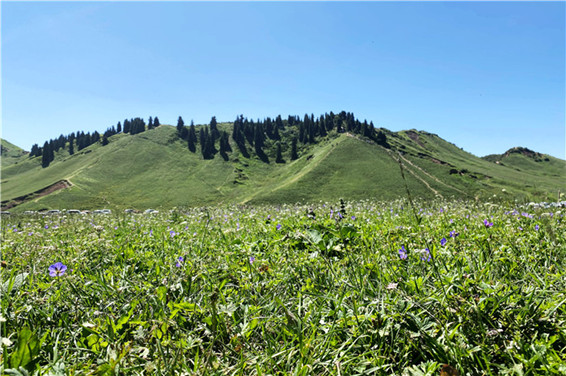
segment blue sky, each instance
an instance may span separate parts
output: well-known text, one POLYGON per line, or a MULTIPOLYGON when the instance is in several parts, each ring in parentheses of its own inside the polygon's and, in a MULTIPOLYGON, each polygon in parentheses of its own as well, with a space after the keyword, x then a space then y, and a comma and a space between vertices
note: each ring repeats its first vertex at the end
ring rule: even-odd
POLYGON ((179 115, 187 122, 208 123, 213 115, 220 121, 233 121, 238 114, 254 118, 346 111, 393 131, 415 128, 433 133, 478 156, 503 152, 518 145, 565 159, 565 2, 139 2, 1 2, 2 137, 29 151, 32 144, 79 130, 100 132, 126 118, 158 116, 161 123, 175 124, 179 115))

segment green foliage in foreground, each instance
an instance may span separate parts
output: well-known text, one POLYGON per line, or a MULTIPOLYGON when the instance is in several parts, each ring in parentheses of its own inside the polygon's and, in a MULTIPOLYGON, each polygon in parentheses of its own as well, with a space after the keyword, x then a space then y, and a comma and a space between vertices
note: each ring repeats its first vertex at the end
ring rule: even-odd
POLYGON ((566 238, 564 215, 555 209, 526 210, 466 202, 418 203, 414 211, 403 201, 380 203, 364 201, 342 205, 258 207, 230 207, 207 210, 178 211, 152 216, 14 216, 2 221, 1 324, 2 344, 1 364, 5 373, 80 374, 356 375, 369 374, 437 375, 443 364, 454 366, 462 375, 517 375, 566 374, 566 238), (51 278, 47 269, 58 261, 69 267, 61 276, 51 278))

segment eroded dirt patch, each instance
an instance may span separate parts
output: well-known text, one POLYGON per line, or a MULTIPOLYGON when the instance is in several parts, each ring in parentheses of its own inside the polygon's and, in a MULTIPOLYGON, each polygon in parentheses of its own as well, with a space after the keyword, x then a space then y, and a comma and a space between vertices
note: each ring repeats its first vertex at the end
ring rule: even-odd
POLYGON ((72 186, 71 182, 67 180, 61 180, 57 182, 39 190, 31 193, 8 200, 2 201, 1 204, 1 210, 7 210, 12 208, 25 202, 45 196, 62 189, 68 188, 72 186))
POLYGON ((420 146, 424 148, 426 148, 420 140, 419 136, 416 132, 409 130, 410 131, 406 131, 406 133, 409 138, 420 146))

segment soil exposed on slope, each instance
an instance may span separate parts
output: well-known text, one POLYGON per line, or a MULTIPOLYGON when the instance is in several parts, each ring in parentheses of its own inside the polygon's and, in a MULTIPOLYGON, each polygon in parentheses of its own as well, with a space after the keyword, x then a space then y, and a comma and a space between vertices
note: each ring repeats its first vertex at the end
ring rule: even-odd
POLYGON ((60 181, 34 192, 21 196, 15 198, 10 200, 2 201, 1 204, 1 209, 2 211, 10 209, 25 202, 45 196, 50 194, 61 189, 68 188, 72 186, 71 182, 67 180, 60 180, 60 181))

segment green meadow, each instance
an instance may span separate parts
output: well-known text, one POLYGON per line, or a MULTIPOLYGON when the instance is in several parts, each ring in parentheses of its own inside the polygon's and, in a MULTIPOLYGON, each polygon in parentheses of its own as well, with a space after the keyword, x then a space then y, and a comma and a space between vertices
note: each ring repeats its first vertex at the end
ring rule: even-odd
POLYGON ((71 215, 14 215, 2 217, 1 318, 2 352, 0 356, 2 374, 19 375, 382 375, 566 375, 566 228, 563 209, 524 208, 516 204, 440 199, 432 201, 330 201, 307 205, 222 205, 212 208, 163 210, 157 214, 71 215))

